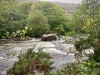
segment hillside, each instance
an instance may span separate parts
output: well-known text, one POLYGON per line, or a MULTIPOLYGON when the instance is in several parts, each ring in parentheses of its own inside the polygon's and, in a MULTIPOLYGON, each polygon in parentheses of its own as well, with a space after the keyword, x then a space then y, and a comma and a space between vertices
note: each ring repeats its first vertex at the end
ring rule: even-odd
MULTIPOLYGON (((71 14, 78 9, 78 5, 80 4, 69 3, 65 3, 57 2, 53 2, 56 4, 62 7, 65 11, 66 12, 70 14, 71 14)), ((23 2, 28 1, 36 2, 40 0, 19 0, 19 2, 23 2)))
POLYGON ((20 2, 27 2, 25 1, 29 2, 27 1, 35 2, 40 0, 17 0, 20 2))
POLYGON ((78 5, 80 4, 67 3, 64 3, 56 2, 54 3, 60 6, 67 12, 71 14, 78 9, 78 5))

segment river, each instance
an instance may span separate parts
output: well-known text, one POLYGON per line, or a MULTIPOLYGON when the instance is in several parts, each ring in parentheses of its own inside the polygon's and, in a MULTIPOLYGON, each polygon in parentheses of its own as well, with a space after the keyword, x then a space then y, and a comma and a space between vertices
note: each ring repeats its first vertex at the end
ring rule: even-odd
POLYGON ((18 61, 18 57, 17 59, 16 55, 17 57, 20 52, 26 53, 27 51, 27 49, 31 48, 35 45, 36 45, 36 49, 40 47, 43 47, 43 51, 48 52, 49 52, 51 56, 51 60, 55 61, 54 62, 54 63, 55 64, 51 65, 55 67, 55 70, 52 71, 56 71, 57 69, 61 69, 65 67, 66 63, 70 63, 75 61, 75 59, 74 55, 75 49, 73 44, 67 44, 63 43, 64 41, 63 39, 55 41, 49 41, 43 42, 45 41, 40 41, 40 39, 36 39, 34 38, 31 40, 25 41, 21 41, 17 42, 13 41, 9 43, 1 44, 0 47, 0 74, 2 75, 6 75, 6 71, 10 68, 11 68, 14 63, 14 62, 18 61))

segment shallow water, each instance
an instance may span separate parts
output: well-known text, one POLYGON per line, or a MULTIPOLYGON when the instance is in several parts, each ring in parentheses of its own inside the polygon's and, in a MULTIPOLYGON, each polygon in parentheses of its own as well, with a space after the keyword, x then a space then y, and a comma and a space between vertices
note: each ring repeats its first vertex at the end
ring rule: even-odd
POLYGON ((63 40, 55 41, 50 42, 50 41, 45 42, 41 41, 39 40, 41 39, 31 39, 33 40, 26 41, 22 41, 15 43, 17 42, 13 43, 15 42, 3 44, 0 46, 0 71, 1 75, 6 75, 6 71, 10 68, 11 68, 15 61, 19 61, 18 60, 16 56, 20 53, 21 50, 24 54, 25 53, 27 52, 27 49, 32 48, 35 44, 36 46, 36 51, 37 49, 37 48, 42 47, 43 47, 43 51, 48 52, 49 52, 51 56, 51 60, 53 60, 55 62, 52 66, 56 67, 54 68, 56 69, 52 71, 55 71, 57 69, 62 69, 66 64, 67 63, 74 62, 75 60, 74 53, 75 49, 73 44, 65 44, 64 45, 63 40), (68 53, 70 54, 67 54, 68 53))

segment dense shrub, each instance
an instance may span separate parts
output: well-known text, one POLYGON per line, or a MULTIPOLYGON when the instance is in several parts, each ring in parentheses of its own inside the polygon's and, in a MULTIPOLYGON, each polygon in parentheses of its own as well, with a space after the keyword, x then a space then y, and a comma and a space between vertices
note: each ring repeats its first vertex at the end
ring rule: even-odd
POLYGON ((65 13, 63 9, 59 6, 51 2, 36 2, 31 8, 30 12, 34 12, 36 10, 42 11, 44 14, 45 17, 46 15, 48 22, 48 24, 51 26, 49 27, 51 31, 57 33, 59 35, 60 34, 64 34, 66 30, 67 32, 68 28, 67 26, 68 24, 67 23, 68 19, 67 21, 68 17, 67 13, 65 13))
POLYGON ((60 70, 57 71, 57 75, 100 75, 100 62, 98 63, 94 61, 88 61, 90 60, 80 63, 80 62, 66 64, 66 68, 60 71, 60 70))
POLYGON ((19 0, 1 0, 0 3, 1 7, 0 8, 1 11, 0 12, 0 38, 2 38, 1 36, 7 36, 5 35, 8 31, 11 35, 12 32, 16 32, 17 30, 21 30, 25 28, 27 24, 28 28, 27 35, 33 37, 39 37, 43 34, 50 33, 56 33, 60 36, 61 35, 65 35, 65 33, 69 31, 71 27, 68 21, 69 21, 68 15, 70 14, 66 14, 63 9, 59 6, 53 3, 49 2, 32 2, 34 3, 30 2, 19 2, 19 0))
POLYGON ((46 15, 45 17, 42 11, 37 10, 29 14, 29 16, 27 20, 28 32, 28 34, 31 34, 29 36, 35 37, 33 36, 37 37, 40 37, 44 34, 48 33, 50 30, 50 24, 49 26, 48 21, 46 15))
POLYGON ((0 5, 2 5, 0 11, 1 9, 0 14, 0 37, 3 36, 7 36, 5 35, 7 31, 8 32, 11 33, 16 31, 20 29, 22 29, 26 26, 25 19, 26 18, 22 11, 17 8, 17 4, 19 4, 15 1, 17 0, 10 0, 12 1, 8 0, 5 0, 0 2, 1 4, 0 5))
POLYGON ((34 48, 36 47, 28 49, 27 53, 23 54, 22 52, 19 56, 18 55, 19 61, 14 63, 13 67, 7 71, 7 75, 34 75, 36 70, 39 74, 39 72, 45 74, 43 75, 48 75, 51 73, 49 73, 52 69, 53 67, 50 66, 53 64, 53 61, 50 60, 50 55, 47 53, 42 51, 42 48, 39 48, 37 53, 36 51, 35 53, 35 49, 34 48))

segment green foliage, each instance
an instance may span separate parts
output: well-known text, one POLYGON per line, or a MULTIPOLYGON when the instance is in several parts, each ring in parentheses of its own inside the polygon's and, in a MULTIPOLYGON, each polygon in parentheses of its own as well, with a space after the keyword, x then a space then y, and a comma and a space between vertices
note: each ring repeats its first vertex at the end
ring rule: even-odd
POLYGON ((28 32, 29 30, 28 34, 32 34, 30 36, 40 37, 40 36, 49 32, 49 27, 50 29, 48 22, 46 15, 45 17, 42 11, 37 10, 29 14, 29 16, 27 20, 28 32))
POLYGON ((0 0, 0 34, 0 38, 3 38, 1 36, 4 35, 4 34, 6 31, 3 24, 4 22, 2 14, 1 16, 2 11, 7 10, 5 9, 9 9, 6 7, 9 7, 8 2, 4 1, 5 0, 0 0))
POLYGON ((72 36, 76 34, 76 32, 74 31, 69 31, 71 32, 67 32, 66 35, 68 36, 72 36))
POLYGON ((34 4, 31 2, 23 2, 19 4, 18 5, 18 9, 22 11, 25 15, 29 15, 29 13, 30 7, 34 4))
POLYGON ((78 50, 76 51, 82 52, 82 50, 89 49, 92 45, 92 43, 93 39, 89 37, 88 39, 80 38, 80 40, 75 42, 75 48, 78 50))
POLYGON ((77 63, 73 62, 75 63, 66 64, 66 68, 60 71, 58 70, 56 75, 99 75, 100 73, 100 62, 98 63, 97 63, 94 61, 86 61, 81 63, 79 62, 77 63), (98 64, 98 66, 95 65, 98 64))
MULTIPOLYGON (((78 50, 81 54, 83 50, 88 49, 92 47, 94 48, 94 54, 91 55, 93 56, 89 56, 89 58, 96 61, 96 62, 100 62, 100 38, 99 40, 100 37, 96 38, 98 37, 94 37, 90 36, 86 39, 81 38, 79 41, 75 42, 75 47, 77 50, 77 52, 78 50)), ((99 34, 99 36, 100 36, 100 35, 99 34)))
MULTIPOLYGON (((28 2, 23 2, 17 3, 20 1, 16 0, 1 0, 0 5, 0 11, 1 9, 0 13, 0 38, 2 38, 1 36, 2 36, 6 37, 6 35, 8 31, 11 35, 13 33, 11 32, 16 32, 17 30, 21 30, 25 28, 27 23, 28 29, 26 37, 28 35, 32 37, 34 36, 35 37, 39 37, 43 34, 50 33, 56 33, 60 36, 61 35, 63 35, 67 32, 65 31, 69 31, 71 27, 67 27, 69 26, 68 25, 70 26, 68 20, 69 20, 68 16, 61 7, 53 3, 49 2, 34 2, 36 3, 28 2)), ((7 37, 8 38, 8 35, 7 37)))
POLYGON ((10 32, 10 33, 19 29, 25 28, 24 27, 25 22, 24 24, 24 18, 25 18, 22 13, 18 10, 14 8, 10 8, 10 9, 4 11, 3 10, 1 14, 3 18, 4 23, 3 21, 2 25, 3 23, 5 30, 6 28, 6 31, 10 32))
POLYGON ((17 8, 17 2, 15 1, 10 1, 6 0, 1 3, 3 3, 0 13, 0 29, 1 27, 0 31, 1 35, 0 33, 1 36, 5 36, 6 32, 10 32, 10 34, 13 32, 17 31, 19 29, 23 29, 25 25, 25 17, 21 11, 17 8))
POLYGON ((28 31, 24 29, 22 30, 17 30, 16 32, 8 33, 10 32, 5 32, 3 36, 0 36, 4 39, 8 38, 7 39, 20 40, 24 40, 28 39, 26 36, 26 32, 28 31))
MULTIPOLYGON (((70 25, 74 26, 73 25, 75 26, 72 28, 75 32, 81 34, 79 33, 83 34, 85 34, 83 33, 90 35, 86 38, 80 38, 78 42, 77 40, 75 43, 75 47, 77 51, 78 51, 81 56, 82 54, 82 52, 87 49, 92 48, 90 47, 94 48, 94 54, 88 55, 89 59, 88 57, 87 61, 82 61, 82 63, 77 63, 71 64, 70 68, 69 66, 65 67, 68 69, 66 71, 65 69, 61 71, 62 74, 62 72, 66 74, 64 75, 99 75, 100 73, 100 20, 99 22, 100 13, 98 12, 100 12, 99 8, 100 10, 100 5, 98 5, 98 0, 83 0, 83 2, 81 6, 80 4, 79 10, 76 12, 75 13, 73 16, 73 23, 70 25), (71 74, 72 73, 74 74, 71 74)), ((86 55, 85 57, 87 57, 86 55)))
POLYGON ((100 12, 99 8, 100 10, 100 6, 98 5, 98 1, 96 0, 90 0, 92 1, 88 0, 84 0, 82 4, 79 8, 79 9, 74 16, 74 22, 76 26, 76 32, 81 33, 89 34, 89 37, 86 39, 80 39, 80 41, 76 42, 75 45, 76 49, 80 52, 83 52, 81 51, 89 48, 92 47, 94 48, 94 53, 92 58, 97 62, 99 62, 100 60, 100 54, 99 56, 100 52, 100 20, 99 22, 100 18, 99 20, 100 15, 99 11, 100 12))
POLYGON ((35 70, 37 70, 37 71, 42 73, 43 71, 44 73, 44 75, 48 75, 51 73, 49 73, 52 69, 51 65, 53 64, 53 61, 50 60, 50 55, 47 53, 42 51, 42 48, 39 48, 37 53, 36 51, 35 53, 35 47, 28 49, 27 53, 23 54, 22 52, 19 56, 18 55, 19 61, 14 63, 13 67, 7 71, 7 75, 34 75, 35 74, 35 70))
POLYGON ((10 33, 8 32, 6 32, 2 35, 4 36, 1 36, 3 39, 8 38, 10 37, 10 33))
POLYGON ((74 18, 73 19, 75 20, 73 20, 76 27, 75 30, 76 31, 79 33, 87 33, 92 35, 97 34, 97 33, 100 29, 100 24, 99 26, 100 22, 99 23, 100 18, 99 20, 100 14, 99 16, 100 12, 99 14, 100 10, 99 12, 100 6, 98 5, 98 1, 96 0, 83 0, 82 4, 80 5, 78 11, 74 14, 74 18))
POLYGON ((67 16, 63 9, 57 5, 53 3, 49 2, 39 2, 35 3, 31 8, 31 11, 29 12, 32 12, 36 10, 39 10, 43 12, 44 14, 44 16, 46 16, 49 24, 50 26, 50 30, 54 32, 58 32, 58 34, 64 34, 64 32, 66 29, 64 28, 67 28, 68 30, 66 23, 67 25, 67 16), (60 29, 60 27, 61 27, 61 28, 60 29), (60 31, 59 32, 59 30, 60 30, 60 31))

